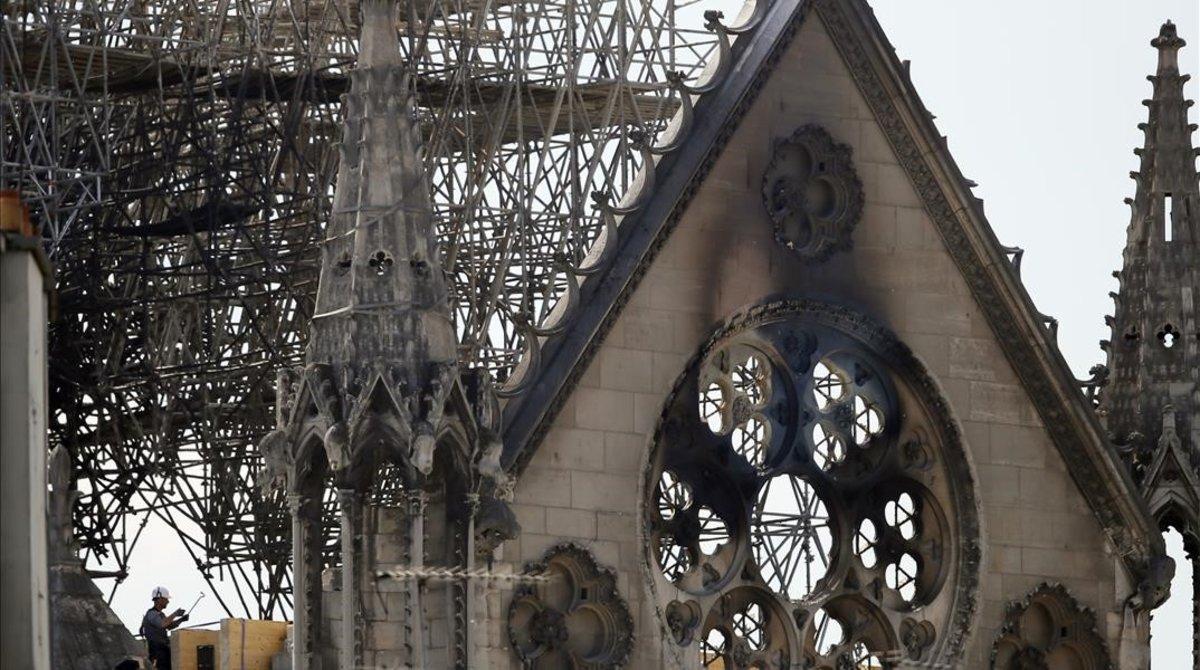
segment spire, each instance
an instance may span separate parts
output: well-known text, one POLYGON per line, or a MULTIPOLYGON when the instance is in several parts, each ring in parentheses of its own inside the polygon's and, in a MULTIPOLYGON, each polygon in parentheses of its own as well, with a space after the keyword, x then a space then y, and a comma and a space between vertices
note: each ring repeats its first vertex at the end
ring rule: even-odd
POLYGON ((380 459, 406 463, 423 473, 431 471, 435 432, 441 422, 446 397, 457 376, 457 346, 449 308, 446 282, 437 255, 430 191, 419 150, 418 130, 408 94, 409 82, 397 35, 395 0, 362 0, 360 53, 343 106, 344 124, 332 217, 327 227, 315 311, 311 321, 306 363, 331 378, 331 388, 338 388, 345 404, 324 443, 338 478, 358 487, 380 459))
POLYGON ((1140 170, 1131 174, 1137 185, 1135 197, 1131 203, 1133 217, 1129 233, 1129 245, 1161 247, 1169 240, 1183 240, 1192 251, 1200 240, 1200 225, 1194 210, 1189 211, 1185 204, 1193 205, 1197 192, 1196 152, 1192 145, 1192 132, 1196 127, 1188 123, 1188 110, 1194 102, 1184 99, 1183 88, 1191 75, 1179 73, 1178 52, 1187 43, 1177 35, 1176 25, 1167 20, 1150 44, 1158 50, 1158 65, 1156 74, 1146 77, 1153 85, 1153 98, 1142 102, 1148 109, 1148 121, 1138 126, 1145 133, 1144 146, 1134 152, 1141 157, 1140 170), (1168 213, 1174 213, 1169 222, 1167 218, 1168 213))
POLYGON ((1117 442, 1125 445, 1136 475, 1153 459, 1165 426, 1172 426, 1184 444, 1200 445, 1200 299, 1200 188, 1192 139, 1196 126, 1188 123, 1188 110, 1194 102, 1184 99, 1184 84, 1190 77, 1179 70, 1179 51, 1186 44, 1169 20, 1150 43, 1158 52, 1157 73, 1148 77, 1153 86, 1152 98, 1143 102, 1148 109, 1148 121, 1138 126, 1145 134, 1143 147, 1134 150, 1140 158, 1139 170, 1130 174, 1136 181, 1135 197, 1126 200, 1132 209, 1122 270, 1115 274, 1120 280, 1114 316, 1108 320, 1113 330, 1108 349, 1111 380, 1105 403, 1109 431, 1117 442))
POLYGON ((363 0, 361 17, 362 28, 358 66, 350 73, 351 89, 344 99, 344 129, 332 220, 327 227, 315 313, 311 325, 307 362, 343 366, 381 365, 400 366, 406 387, 420 390, 429 380, 428 366, 456 362, 456 342, 450 318, 446 283, 436 254, 435 233, 428 183, 419 149, 418 132, 408 94, 409 83, 396 36, 395 5, 387 0, 363 0))
MULTIPOLYGON (((368 635, 363 603, 379 601, 387 587, 377 587, 375 567, 397 559, 381 547, 400 548, 407 575, 424 574, 426 557, 454 556, 451 563, 436 563, 445 574, 458 569, 469 575, 476 554, 490 561, 492 550, 520 530, 511 511, 499 497, 511 481, 499 466, 502 445, 499 407, 486 372, 467 370, 460 378, 446 283, 437 255, 430 191, 418 147, 418 131, 408 96, 409 81, 397 38, 396 0, 360 0, 360 55, 343 105, 344 126, 332 217, 326 230, 315 312, 310 324, 306 366, 281 372, 277 392, 277 427, 258 444, 264 463, 257 476, 266 488, 286 488, 292 520, 294 635, 291 668, 306 670, 320 666, 321 641, 337 637, 337 668, 365 667, 376 647, 368 635), (332 631, 322 616, 322 584, 326 474, 337 488, 341 569, 340 620, 332 631), (391 542, 371 542, 365 510, 380 511, 367 495, 403 493, 389 505, 405 504, 408 527, 391 542), (437 507, 427 506, 430 491, 442 491, 437 507)), ((456 640, 454 667, 467 667, 468 633, 457 622, 467 621, 467 586, 443 589, 451 615, 428 623, 419 615, 431 587, 422 579, 408 579, 403 604, 384 614, 388 625, 403 632, 403 643, 385 652, 411 667, 425 667, 427 639, 456 640)))

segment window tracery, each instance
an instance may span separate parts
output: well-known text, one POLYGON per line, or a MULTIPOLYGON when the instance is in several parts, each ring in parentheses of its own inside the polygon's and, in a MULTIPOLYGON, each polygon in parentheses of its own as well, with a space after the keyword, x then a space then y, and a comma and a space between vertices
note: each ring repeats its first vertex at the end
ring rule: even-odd
POLYGON ((992 669, 999 670, 1034 668, 1044 668, 1048 670, 1107 670, 1113 667, 1104 642, 1097 631, 1094 613, 1077 602, 1062 585, 1042 584, 1022 600, 1009 604, 999 637, 994 644, 992 652, 992 669))
POLYGON ((836 142, 824 128, 816 125, 807 125, 797 129, 790 137, 776 141, 771 161, 764 174, 762 193, 767 212, 774 225, 776 241, 803 259, 820 262, 836 251, 850 248, 852 231, 861 217, 863 202, 862 186, 852 163, 850 147, 836 142))
POLYGON ((681 663, 687 667, 772 668, 798 663, 815 668, 888 668, 903 658, 953 663, 960 655, 978 580, 978 522, 970 475, 956 428, 931 380, 906 348, 883 329, 849 310, 809 301, 786 301, 759 307, 733 318, 692 362, 669 397, 652 446, 642 502, 650 586, 681 663))
POLYGON ((624 667, 633 645, 633 623, 627 605, 618 592, 615 572, 598 564, 588 549, 569 543, 550 548, 541 560, 526 566, 525 574, 542 577, 539 581, 523 584, 516 589, 508 614, 508 632, 510 644, 526 668, 545 669, 575 668, 581 670, 603 670, 624 667))

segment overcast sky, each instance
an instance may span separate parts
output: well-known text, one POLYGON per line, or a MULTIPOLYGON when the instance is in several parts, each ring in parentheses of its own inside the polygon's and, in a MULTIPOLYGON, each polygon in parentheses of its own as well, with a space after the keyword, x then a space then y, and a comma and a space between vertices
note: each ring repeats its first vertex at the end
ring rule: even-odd
MULTIPOLYGON (((1139 103, 1151 93, 1145 77, 1155 69, 1155 52, 1148 44, 1166 18, 1172 19, 1190 45, 1181 52, 1182 69, 1200 78, 1200 4, 1195 0, 1005 0, 874 0, 878 18, 902 58, 912 60, 912 78, 966 176, 981 184, 975 193, 986 200, 986 213, 1002 243, 1026 249, 1021 274, 1040 311, 1058 318, 1060 348, 1078 376, 1103 358, 1097 342, 1109 335, 1102 316, 1113 311, 1107 293, 1117 287, 1109 273, 1118 268, 1130 211, 1121 200, 1134 192, 1127 172, 1138 168, 1132 148, 1143 143, 1137 124, 1146 120, 1146 109, 1139 103)), ((113 601, 118 614, 134 629, 149 603, 149 591, 157 582, 171 585, 185 607, 205 586, 172 536, 151 529, 131 566, 133 574, 113 601)), ((1184 668, 1190 663, 1190 568, 1180 564, 1172 600, 1159 611, 1155 621, 1154 658, 1157 668, 1184 668)), ((223 614, 210 594, 197 609, 193 622, 216 620, 223 614)), ((1197 99, 1196 78, 1188 84, 1187 97, 1197 99)), ((711 5, 735 7, 735 0, 715 0, 711 5)))

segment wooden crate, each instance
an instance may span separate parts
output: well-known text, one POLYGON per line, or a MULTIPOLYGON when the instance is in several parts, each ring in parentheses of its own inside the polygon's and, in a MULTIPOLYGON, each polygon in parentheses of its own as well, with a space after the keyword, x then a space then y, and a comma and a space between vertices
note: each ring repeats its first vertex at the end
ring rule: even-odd
POLYGON ((173 670, 214 670, 219 637, 219 631, 215 630, 191 629, 179 629, 172 632, 170 636, 172 663, 173 670), (213 664, 201 663, 205 659, 211 660, 213 664), (209 647, 202 651, 201 647, 209 647))
POLYGON ((271 658, 283 649, 289 623, 285 622, 241 619, 223 619, 220 623, 217 670, 271 670, 271 658))

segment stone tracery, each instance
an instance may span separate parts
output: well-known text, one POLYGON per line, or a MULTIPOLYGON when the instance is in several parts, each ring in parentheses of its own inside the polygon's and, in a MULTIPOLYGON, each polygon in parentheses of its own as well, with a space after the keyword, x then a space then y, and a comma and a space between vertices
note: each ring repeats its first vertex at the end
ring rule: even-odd
POLYGON ((644 484, 642 505, 651 588, 682 661, 714 667, 786 667, 797 661, 824 668, 878 668, 900 659, 953 662, 961 652, 963 629, 973 605, 978 566, 978 524, 969 475, 953 421, 922 368, 893 336, 854 312, 806 300, 767 304, 736 317, 711 339, 673 389, 657 431, 644 484))
POLYGON ((852 164, 850 147, 835 142, 825 129, 816 125, 805 125, 794 132, 790 137, 776 142, 771 162, 764 175, 763 196, 767 211, 774 224, 776 241, 805 260, 822 261, 836 251, 850 249, 852 232, 860 217, 863 205, 862 185, 852 164))
POLYGON ((623 667, 632 647, 632 618, 624 601, 617 590, 615 573, 598 565, 589 551, 575 544, 563 544, 549 549, 542 559, 527 566, 525 573, 542 578, 536 583, 523 584, 516 590, 508 612, 508 632, 511 646, 526 667, 598 669, 623 667))
POLYGON ((1104 670, 1113 667, 1103 640, 1096 630, 1095 614, 1091 611, 1079 605, 1062 585, 1042 584, 1022 600, 1009 604, 1000 635, 993 646, 992 657, 992 668, 998 670, 1033 668, 1055 669, 1104 670))

